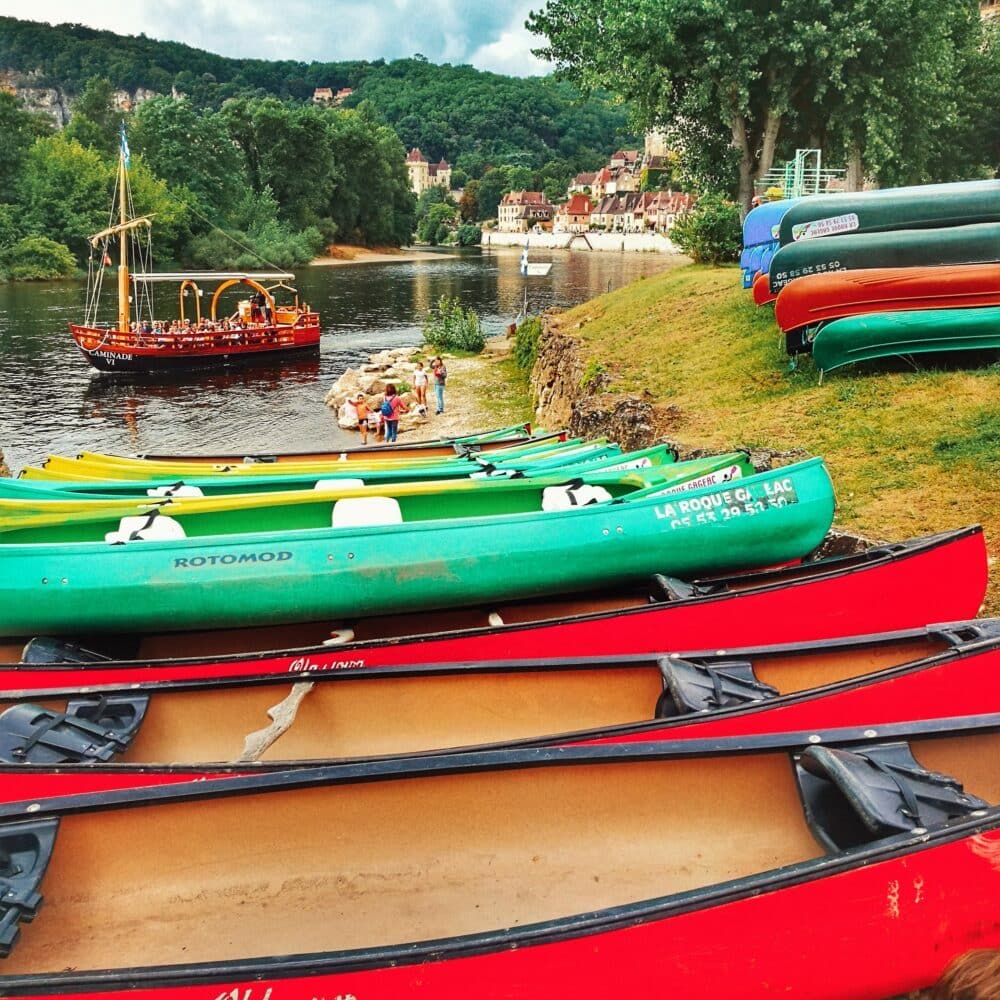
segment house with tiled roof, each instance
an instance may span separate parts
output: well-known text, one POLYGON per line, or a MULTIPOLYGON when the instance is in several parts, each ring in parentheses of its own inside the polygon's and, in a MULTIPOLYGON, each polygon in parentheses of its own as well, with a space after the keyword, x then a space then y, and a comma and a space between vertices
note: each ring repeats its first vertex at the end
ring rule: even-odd
POLYGON ((592 188, 596 176, 596 172, 586 172, 577 174, 568 186, 568 194, 581 193, 588 194, 592 193, 592 188))
POLYGON ((353 92, 353 88, 340 88, 333 98, 333 103, 337 105, 342 105, 346 99, 352 96, 353 92))
POLYGON ((419 148, 413 147, 405 159, 410 178, 411 188, 418 197, 424 191, 435 186, 442 187, 446 192, 450 190, 452 169, 449 163, 442 158, 438 163, 431 163, 425 159, 419 148))
POLYGON ((512 191, 504 195, 498 207, 498 230, 502 232, 513 232, 526 233, 537 226, 550 229, 555 209, 544 193, 537 191, 512 191))
POLYGON ((595 174, 593 182, 591 186, 591 197, 596 200, 600 200, 608 193, 607 186, 612 178, 612 172, 608 167, 604 167, 595 174))
POLYGON ((315 88, 312 100, 315 103, 331 103, 334 99, 334 95, 332 89, 328 87, 323 88, 315 88))
POLYGON ((553 220, 553 232, 573 232, 577 233, 589 231, 591 223, 591 218, 594 206, 592 201, 585 193, 574 193, 567 202, 557 208, 553 220))

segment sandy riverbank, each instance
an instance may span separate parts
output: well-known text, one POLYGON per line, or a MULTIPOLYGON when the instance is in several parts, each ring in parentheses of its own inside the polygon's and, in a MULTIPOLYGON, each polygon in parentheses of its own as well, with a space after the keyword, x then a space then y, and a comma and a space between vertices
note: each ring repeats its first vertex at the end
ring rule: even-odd
POLYGON ((386 247, 369 248, 345 245, 334 245, 327 248, 327 254, 311 261, 311 266, 342 266, 366 264, 403 263, 418 261, 446 259, 454 255, 423 250, 405 249, 386 247))

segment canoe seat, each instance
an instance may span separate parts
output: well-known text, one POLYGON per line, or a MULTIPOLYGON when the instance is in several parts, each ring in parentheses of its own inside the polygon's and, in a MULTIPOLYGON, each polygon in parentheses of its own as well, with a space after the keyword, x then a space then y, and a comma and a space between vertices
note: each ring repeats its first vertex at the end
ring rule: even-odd
POLYGON ((372 497, 344 498, 334 502, 332 513, 332 526, 336 528, 377 526, 403 523, 402 513, 398 502, 394 497, 372 497))
POLYGON ((570 509, 574 507, 590 505, 612 499, 612 493, 600 486, 595 486, 579 482, 575 482, 564 486, 547 487, 543 490, 542 505, 542 511, 556 511, 570 509))
POLYGON ((365 483, 363 479, 357 478, 346 478, 342 479, 318 479, 314 485, 314 490, 327 490, 350 489, 364 487, 365 483))
POLYGON ((737 660, 705 664, 672 655, 658 660, 665 689, 656 703, 655 718, 670 718, 761 702, 778 697, 780 692, 775 688, 760 681, 755 675, 752 662, 737 660))
POLYGON ((146 494, 150 497, 204 497, 204 492, 198 487, 179 482, 168 486, 163 486, 147 489, 146 494))
POLYGON ((154 511, 147 515, 126 517, 120 519, 119 530, 106 533, 105 541, 110 544, 124 544, 128 542, 142 540, 169 540, 182 539, 186 537, 183 527, 177 520, 154 511))
POLYGON ((867 844, 879 839, 924 828, 928 829, 988 808, 988 803, 964 791, 961 783, 949 776, 926 770, 915 758, 906 742, 892 742, 854 751, 810 745, 796 761, 796 775, 808 825, 821 844, 829 851, 835 852, 867 844))

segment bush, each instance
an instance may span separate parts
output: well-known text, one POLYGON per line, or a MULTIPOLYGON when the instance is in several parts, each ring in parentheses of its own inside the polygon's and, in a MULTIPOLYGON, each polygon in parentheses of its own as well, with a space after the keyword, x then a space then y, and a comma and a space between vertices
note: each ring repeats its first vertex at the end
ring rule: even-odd
POLYGON ((479 225, 467 223, 459 226, 457 233, 458 246, 477 246, 481 244, 482 231, 479 225))
POLYGON ((3 253, 2 266, 8 277, 14 280, 45 280, 72 276, 76 268, 75 258, 68 248, 62 244, 42 236, 29 236, 17 242, 3 253))
POLYGON ((426 342, 438 349, 467 351, 475 353, 481 352, 485 345, 485 337, 479 317, 471 308, 467 310, 463 308, 459 299, 442 296, 437 305, 424 320, 423 335, 426 342))
POLYGON ((670 233, 671 240, 697 263, 716 264, 738 260, 742 246, 742 229, 739 211, 736 205, 717 194, 709 194, 701 197, 694 208, 682 214, 675 223, 670 233))
POLYGON ((517 367, 524 371, 530 371, 535 364, 542 328, 541 320, 537 317, 528 317, 516 328, 513 355, 517 367))

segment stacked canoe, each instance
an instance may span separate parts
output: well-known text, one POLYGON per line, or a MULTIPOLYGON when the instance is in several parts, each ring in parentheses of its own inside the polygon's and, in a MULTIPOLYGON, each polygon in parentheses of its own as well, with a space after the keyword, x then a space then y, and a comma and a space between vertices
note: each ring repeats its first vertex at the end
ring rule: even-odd
POLYGON ((627 453, 612 442, 507 430, 424 446, 293 455, 55 456, 0 485, 0 988, 2 996, 308 998, 658 996, 895 995, 930 984, 958 950, 1000 945, 995 915, 1000 879, 989 853, 1000 840, 1000 621, 974 618, 988 583, 982 531, 969 528, 835 558, 811 558, 833 521, 833 487, 821 459, 758 472, 742 451, 683 461, 665 445, 627 453), (863 961, 876 937, 894 961, 863 961))
POLYGON ((819 369, 826 371, 858 361, 890 357, 970 351, 996 352, 1000 347, 1000 179, 820 196, 800 200, 783 213, 778 228, 780 248, 773 256, 769 272, 756 277, 753 296, 758 304, 774 301, 777 322, 784 333, 789 354, 812 351, 819 369))

